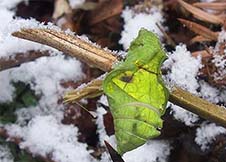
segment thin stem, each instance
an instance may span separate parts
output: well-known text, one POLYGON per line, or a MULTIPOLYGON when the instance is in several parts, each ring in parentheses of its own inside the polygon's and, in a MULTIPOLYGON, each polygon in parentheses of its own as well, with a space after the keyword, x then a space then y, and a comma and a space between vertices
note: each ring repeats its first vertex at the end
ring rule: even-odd
POLYGON ((11 68, 19 66, 23 63, 24 63, 28 62, 33 61, 38 58, 45 56, 49 56, 50 54, 46 51, 42 52, 38 51, 30 51, 24 54, 25 53, 19 53, 15 55, 5 58, 0 58, 0 71, 6 70, 11 68))

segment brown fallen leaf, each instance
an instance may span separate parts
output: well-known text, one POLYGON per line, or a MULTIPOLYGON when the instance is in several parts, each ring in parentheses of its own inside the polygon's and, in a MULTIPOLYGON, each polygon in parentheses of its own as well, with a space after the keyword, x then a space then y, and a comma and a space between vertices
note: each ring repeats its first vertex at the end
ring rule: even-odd
POLYGON ((218 33, 212 31, 204 26, 201 25, 194 22, 179 18, 178 19, 179 21, 186 26, 191 30, 197 34, 203 36, 203 37, 208 39, 211 40, 217 40, 218 38, 218 33))
POLYGON ((198 3, 194 3, 193 6, 198 7, 204 9, 221 10, 226 10, 226 2, 214 2, 210 3, 206 2, 196 2, 198 3))
POLYGON ((178 0, 179 3, 187 10, 191 13, 193 14, 193 16, 200 20, 207 22, 209 22, 215 24, 224 24, 224 21, 219 17, 215 15, 213 15, 202 10, 187 3, 182 0, 178 0))
POLYGON ((102 3, 98 8, 91 12, 89 23, 91 25, 92 25, 96 24, 109 18, 119 14, 122 12, 123 6, 123 1, 121 0, 116 0, 112 1, 106 1, 102 3))
POLYGON ((205 58, 212 57, 212 55, 208 52, 205 50, 200 50, 202 51, 198 51, 192 52, 192 56, 195 57, 202 56, 200 57, 205 58))
POLYGON ((199 42, 200 43, 204 42, 208 42, 212 41, 212 40, 204 37, 200 35, 193 37, 190 41, 191 44, 199 42))

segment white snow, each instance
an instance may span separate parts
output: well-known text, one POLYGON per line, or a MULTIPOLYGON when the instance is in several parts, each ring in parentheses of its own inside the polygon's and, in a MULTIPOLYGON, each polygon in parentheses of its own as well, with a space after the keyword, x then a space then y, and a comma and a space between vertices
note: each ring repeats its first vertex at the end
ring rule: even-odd
POLYGON ((22 148, 29 148, 30 151, 34 154, 43 155, 41 156, 51 155, 53 160, 59 162, 74 162, 74 160, 84 162, 88 162, 92 161, 91 155, 89 155, 89 153, 86 149, 87 145, 77 142, 77 128, 71 125, 64 125, 59 122, 56 118, 50 115, 51 116, 37 116, 30 121, 27 128, 26 126, 25 128, 23 138, 26 140, 20 144, 21 149, 22 148))
POLYGON ((186 125, 189 126, 193 126, 195 122, 197 122, 199 119, 198 115, 195 114, 182 108, 179 106, 172 104, 171 105, 171 113, 172 113, 174 118, 182 122, 186 125))
POLYGON ((150 140, 150 141, 134 150, 126 153, 123 155, 123 159, 127 162, 157 162, 155 161, 162 162, 167 162, 167 159, 170 153, 171 147, 170 148, 170 144, 168 141, 158 140, 150 140))
POLYGON ((169 69, 170 69, 170 73, 167 75, 167 79, 174 84, 185 89, 194 94, 196 94, 199 86, 198 82, 196 78, 200 68, 202 67, 201 63, 201 59, 200 57, 196 58, 192 57, 190 51, 187 50, 186 45, 181 45, 183 44, 176 46, 176 50, 172 53, 170 53, 168 57, 169 57, 164 63, 163 67, 169 69))
MULTIPOLYGON (((176 48, 174 52, 169 54, 167 59, 164 63, 163 68, 170 69, 170 72, 165 76, 164 77, 166 81, 167 82, 171 85, 176 85, 190 92, 191 93, 198 95, 197 89, 199 88, 199 84, 196 78, 201 67, 201 61, 200 57, 196 58, 192 57, 190 51, 188 51, 185 45, 181 44, 176 46, 176 48)), ((196 114, 190 112, 176 105, 172 104, 171 105, 171 112, 173 115, 175 119, 179 120, 189 126, 193 126, 194 124, 199 118, 196 114)))
POLYGON ((163 37, 163 33, 160 30, 156 24, 157 23, 158 24, 163 28, 161 24, 164 22, 164 19, 161 13, 158 9, 154 7, 151 9, 150 10, 148 14, 146 13, 135 13, 134 10, 127 7, 127 8, 124 9, 122 13, 122 18, 123 18, 125 23, 124 25, 124 29, 121 34, 121 38, 119 42, 121 44, 122 44, 125 50, 128 49, 131 42, 138 34, 138 31, 143 27, 155 33, 161 38, 163 37))
POLYGON ((226 129, 220 126, 216 126, 216 124, 215 123, 211 123, 209 124, 203 123, 200 128, 197 128, 196 132, 196 136, 195 141, 199 146, 200 144, 200 146, 203 151, 209 148, 209 144, 210 144, 214 141, 216 136, 221 134, 225 134, 226 133, 226 129))
MULTIPOLYGON (((160 140, 153 140, 149 141, 145 144, 132 151, 128 152, 123 155, 123 158, 125 162, 167 162, 168 158, 168 157, 170 154, 171 147, 169 142, 168 141, 160 140)), ((112 162, 108 154, 104 153, 101 158, 101 162, 112 162)))
POLYGON ((1 145, 0 145, 0 161, 3 162, 14 162, 14 159, 11 153, 10 152, 9 148, 7 146, 1 145))
POLYGON ((213 103, 218 103, 222 101, 222 98, 219 96, 221 92, 217 89, 214 87, 213 87, 207 83, 203 81, 200 81, 200 85, 201 91, 200 89, 200 94, 202 97, 203 98, 213 103))

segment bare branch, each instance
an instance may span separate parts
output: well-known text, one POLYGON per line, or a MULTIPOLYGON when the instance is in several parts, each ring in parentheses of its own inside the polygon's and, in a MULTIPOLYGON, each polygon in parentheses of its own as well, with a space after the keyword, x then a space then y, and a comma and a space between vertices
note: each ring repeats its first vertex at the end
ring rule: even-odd
POLYGON ((117 57, 113 56, 111 52, 104 50, 99 47, 95 46, 92 44, 77 37, 67 34, 63 32, 55 31, 48 29, 21 29, 23 30, 13 33, 13 37, 14 36, 25 39, 44 44, 48 45, 57 49, 65 53, 77 58, 86 63, 90 66, 96 67, 104 71, 109 71, 114 63, 117 61, 117 57))
POLYGON ((50 54, 46 51, 43 52, 39 51, 30 51, 26 53, 19 53, 15 55, 5 58, 0 58, 0 71, 6 70, 11 68, 19 66, 23 63, 24 63, 28 62, 33 61, 38 58, 45 56, 49 56, 50 54))

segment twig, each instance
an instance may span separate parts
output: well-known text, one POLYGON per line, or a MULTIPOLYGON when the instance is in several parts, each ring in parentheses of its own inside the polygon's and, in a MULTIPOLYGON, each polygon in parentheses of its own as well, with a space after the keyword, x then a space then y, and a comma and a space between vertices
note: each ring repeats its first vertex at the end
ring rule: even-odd
MULTIPOLYGON (((49 31, 45 35, 46 31, 42 29, 24 29, 17 32, 12 35, 44 44, 49 45, 58 49, 62 50, 67 53, 84 61, 88 64, 91 62, 94 67, 96 61, 96 67, 101 69, 106 72, 112 70, 112 65, 116 62, 117 58, 110 52, 106 52, 106 51, 99 48, 95 47, 91 44, 86 42, 85 46, 81 46, 84 42, 76 37, 70 36, 63 33, 64 32, 49 31), (43 34, 37 38, 37 33, 42 34, 40 33, 44 32, 44 36, 43 34), (54 38, 55 43, 49 38, 54 38), (74 49, 75 49, 80 54, 76 54, 74 49), (57 36, 59 33, 61 37, 57 36), (60 47, 63 46, 63 48, 60 47)), ((186 91, 184 91, 178 88, 174 88, 170 95, 170 100, 172 103, 177 104, 186 109, 193 112, 202 117, 209 120, 220 124, 221 125, 226 127, 226 109, 225 109, 195 96, 186 91)), ((87 94, 87 92, 94 93, 94 89, 87 88, 92 85, 88 83, 88 86, 85 86, 81 89, 80 89, 78 94, 87 94), (86 93, 82 93, 81 91, 87 91, 86 93)), ((95 80, 91 81, 95 83, 95 80)), ((76 89, 75 92, 76 94, 76 89)))
POLYGON ((182 107, 204 118, 217 123, 225 127, 226 127, 226 111, 225 107, 218 106, 211 103, 198 97, 191 94, 186 91, 182 90, 181 88, 175 87, 174 87, 170 95, 170 96, 169 100, 173 103, 182 107))
POLYGON ((22 29, 22 30, 18 32, 14 32, 12 35, 17 37, 22 38, 40 43, 48 45, 66 53, 83 61, 89 65, 89 66, 93 66, 98 68, 104 71, 106 70, 109 71, 114 63, 117 61, 117 58, 109 51, 104 50, 82 39, 63 32, 50 30, 51 29, 22 29))
POLYGON ((33 61, 38 58, 45 56, 49 56, 50 54, 46 51, 42 52, 38 51, 30 51, 24 54, 25 53, 19 53, 15 55, 5 58, 0 58, 0 71, 6 70, 10 68, 16 67, 22 64, 23 63, 24 63, 28 62, 33 61))

